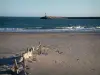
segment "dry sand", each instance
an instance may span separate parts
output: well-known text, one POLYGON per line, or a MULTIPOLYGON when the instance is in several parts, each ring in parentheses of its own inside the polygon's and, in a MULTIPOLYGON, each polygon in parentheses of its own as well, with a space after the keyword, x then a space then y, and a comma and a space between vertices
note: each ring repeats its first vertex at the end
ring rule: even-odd
POLYGON ((48 55, 43 55, 37 56, 37 62, 27 63, 30 69, 27 71, 31 74, 29 75, 100 75, 100 34, 98 33, 44 33, 38 34, 18 33, 0 33, 0 57, 2 57, 18 53, 21 53, 25 48, 38 45, 39 40, 43 45, 49 46, 50 50, 48 50, 48 55), (60 52, 64 52, 63 53, 59 54, 60 52), (56 51, 59 50, 59 53, 56 51))

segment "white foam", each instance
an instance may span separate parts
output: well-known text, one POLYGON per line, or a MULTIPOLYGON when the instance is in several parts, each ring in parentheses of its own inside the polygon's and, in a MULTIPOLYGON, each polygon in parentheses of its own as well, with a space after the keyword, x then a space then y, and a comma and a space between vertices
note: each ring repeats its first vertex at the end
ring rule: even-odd
POLYGON ((87 31, 100 31, 100 27, 98 27, 94 28, 96 27, 87 28, 78 26, 76 27, 64 27, 60 29, 32 29, 18 28, 0 28, 0 32, 65 32, 70 31, 68 32, 75 31, 84 31, 82 32, 87 31), (97 30, 97 28, 98 28, 98 29, 97 30))
POLYGON ((100 26, 95 27, 98 28, 100 29, 100 26))

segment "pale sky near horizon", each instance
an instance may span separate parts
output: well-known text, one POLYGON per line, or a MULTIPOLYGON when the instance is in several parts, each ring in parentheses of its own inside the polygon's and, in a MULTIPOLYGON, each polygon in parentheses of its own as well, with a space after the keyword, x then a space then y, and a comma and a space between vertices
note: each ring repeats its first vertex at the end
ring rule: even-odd
POLYGON ((46 12, 48 16, 67 16, 65 17, 70 16, 100 16, 100 0, 0 0, 0 16, 44 16, 45 11, 46 12))

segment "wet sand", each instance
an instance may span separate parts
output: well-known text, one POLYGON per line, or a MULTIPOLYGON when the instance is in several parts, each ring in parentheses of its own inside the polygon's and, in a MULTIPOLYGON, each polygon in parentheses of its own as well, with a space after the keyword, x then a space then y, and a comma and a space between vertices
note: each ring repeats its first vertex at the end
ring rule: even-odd
POLYGON ((30 69, 27 71, 31 74, 29 75, 100 75, 100 34, 98 33, 39 33, 35 34, 21 33, 0 33, 0 57, 5 57, 16 54, 16 53, 20 53, 25 49, 28 47, 35 46, 39 45, 38 44, 38 42, 41 42, 43 46, 44 45, 50 48, 51 49, 47 51, 48 53, 48 55, 41 55, 37 56, 37 60, 35 63, 35 61, 31 63, 29 62, 26 64, 28 65, 30 69))

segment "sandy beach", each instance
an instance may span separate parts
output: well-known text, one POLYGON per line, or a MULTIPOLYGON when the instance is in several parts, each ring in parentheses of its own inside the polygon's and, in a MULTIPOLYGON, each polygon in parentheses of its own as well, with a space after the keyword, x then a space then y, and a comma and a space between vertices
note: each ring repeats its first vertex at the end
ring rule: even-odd
POLYGON ((40 42, 41 42, 43 46, 48 46, 46 47, 51 48, 47 51, 48 53, 48 55, 41 55, 37 56, 37 60, 35 63, 35 61, 31 63, 29 62, 26 64, 28 65, 30 69, 27 71, 31 74, 29 75, 100 75, 100 34, 98 33, 28 33, 0 33, 0 57, 5 57, 16 54, 20 53, 28 47, 35 46, 37 46, 39 41, 40 42), (58 51, 60 52, 57 52, 58 51))

